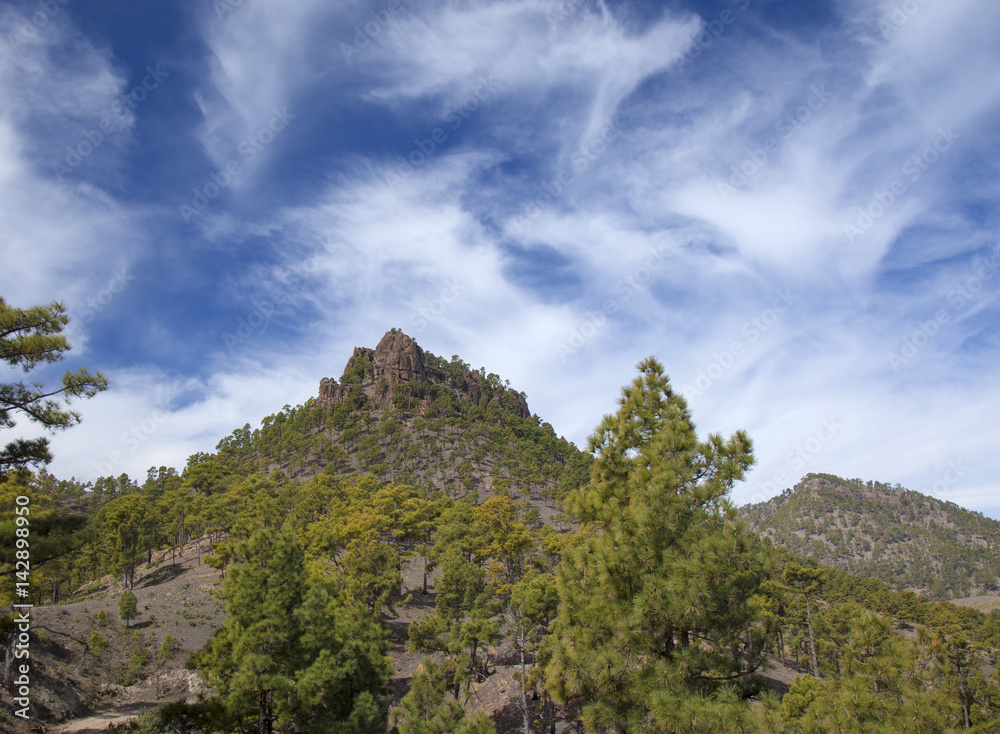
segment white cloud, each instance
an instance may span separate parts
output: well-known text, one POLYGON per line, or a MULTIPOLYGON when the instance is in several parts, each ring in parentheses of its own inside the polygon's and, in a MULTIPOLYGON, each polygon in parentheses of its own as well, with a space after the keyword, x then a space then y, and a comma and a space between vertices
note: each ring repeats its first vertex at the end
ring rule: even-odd
POLYGON ((85 402, 74 405, 82 415, 82 425, 53 435, 50 440, 55 458, 49 468, 52 473, 64 477, 75 476, 78 481, 92 481, 100 476, 125 474, 142 482, 149 467, 168 466, 183 469, 187 457, 197 452, 212 452, 219 440, 247 422, 246 416, 254 416, 250 426, 258 428, 260 419, 279 410, 285 403, 300 404, 316 393, 315 364, 307 364, 297 369, 284 362, 279 365, 245 364, 242 371, 219 372, 204 380, 174 378, 155 368, 113 371, 109 376, 111 384, 108 390, 85 402))
MULTIPOLYGON (((283 111, 287 106, 293 116, 302 112, 296 105, 296 96, 323 75, 313 67, 307 55, 315 25, 336 10, 323 3, 310 0, 289 3, 270 0, 240 2, 235 8, 218 4, 212 7, 224 7, 223 12, 206 12, 202 20, 202 31, 212 54, 208 83, 195 95, 205 119, 199 136, 205 151, 216 166, 224 166, 229 160, 236 159, 240 144, 255 136, 272 121, 276 110, 283 111)), ((237 190, 246 185, 250 178, 243 175, 232 183, 237 190)), ((324 45, 336 45, 324 38, 324 45)), ((271 155, 264 149, 260 153, 265 156, 271 155)))
MULTIPOLYGON (((811 470, 883 480, 988 506, 986 492, 999 468, 992 449, 995 381, 967 358, 997 302, 994 280, 959 309, 947 301, 948 292, 971 278, 970 256, 996 240, 990 217, 998 189, 978 163, 995 138, 990 122, 1000 99, 1000 55, 991 36, 1000 12, 986 0, 926 3, 885 37, 879 27, 897 4, 839 3, 844 22, 831 24, 808 43, 745 15, 698 57, 677 65, 702 20, 668 13, 637 31, 632 18, 583 9, 558 19, 559 1, 409 3, 349 62, 339 45, 366 9, 246 0, 224 17, 203 17, 202 32, 215 58, 198 91, 205 116, 199 139, 215 164, 231 159, 238 142, 265 125, 276 107, 322 113, 331 96, 381 110, 393 126, 433 130, 488 77, 492 92, 456 136, 394 182, 400 150, 365 164, 346 150, 314 167, 328 178, 300 204, 257 208, 248 221, 217 202, 201 241, 258 237, 282 256, 220 280, 219 299, 252 306, 259 293, 282 295, 282 319, 303 318, 298 344, 258 334, 253 358, 236 363, 223 344, 204 360, 204 377, 183 383, 190 398, 167 409, 153 436, 120 462, 132 472, 160 462, 176 465, 238 426, 314 394, 319 376, 337 376, 354 345, 373 346, 392 325, 409 332, 429 351, 486 366, 528 393, 531 408, 580 445, 648 354, 662 359, 678 390, 711 373, 711 384, 690 402, 701 433, 747 428, 756 440, 760 465, 735 498, 746 501, 769 479, 777 492, 811 470), (893 370, 886 354, 943 307, 950 321, 903 370, 893 370), (959 135, 912 179, 903 167, 935 141, 942 127, 959 135), (573 159, 615 117, 618 133, 581 167, 573 159), (957 484, 937 485, 952 460, 970 467, 957 484), (858 207, 868 209, 872 224, 852 240, 844 225, 859 223, 858 207), (876 196, 898 178, 907 188, 888 204, 876 196), (787 310, 770 312, 782 289, 797 297, 787 310), (650 251, 663 253, 655 268, 646 265, 650 251)), ((139 211, 119 207, 98 189, 55 184, 40 175, 20 117, 12 112, 0 121, 0 188, 6 197, 0 227, 26 265, 16 288, 33 300, 52 281, 76 293, 103 283, 139 211), (70 275, 86 263, 90 287, 70 275), (67 237, 88 249, 67 252, 67 237)), ((56 469, 80 474, 124 445, 129 431, 155 414, 155 385, 170 379, 160 370, 113 373, 114 388, 85 407, 85 427, 58 437, 56 469)), ((93 120, 124 83, 107 51, 77 45, 83 84, 33 90, 23 109, 93 120)), ((48 57, 40 52, 18 78, 49 79, 48 57)), ((985 361, 995 347, 978 345, 985 361)), ((18 94, 7 76, 2 91, 18 94)))
MULTIPOLYGON (((61 14, 40 26, 8 7, 0 9, 0 30, 8 42, 0 69, 0 96, 6 101, 0 113, 0 243, 4 256, 4 297, 14 306, 23 307, 62 299, 75 316, 86 299, 100 291, 114 270, 126 267, 143 240, 135 231, 137 213, 122 208, 98 186, 88 182, 113 170, 129 138, 134 116, 121 102, 121 94, 127 83, 122 71, 116 67, 109 51, 84 40, 61 14), (55 60, 56 50, 70 60, 55 60)), ((86 334, 78 331, 73 343, 82 349, 86 334)))

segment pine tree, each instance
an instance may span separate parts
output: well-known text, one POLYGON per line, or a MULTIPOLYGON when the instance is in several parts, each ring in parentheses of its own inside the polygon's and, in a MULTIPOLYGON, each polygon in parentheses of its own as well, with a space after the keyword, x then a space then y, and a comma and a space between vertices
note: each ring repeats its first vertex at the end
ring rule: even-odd
POLYGON ((500 608, 487 581, 485 572, 479 565, 466 559, 457 549, 451 549, 440 561, 442 574, 436 586, 437 596, 434 613, 411 623, 409 633, 411 651, 438 652, 445 654, 454 671, 452 682, 454 698, 459 699, 463 681, 467 684, 481 671, 482 663, 480 654, 485 646, 496 643, 499 638, 499 622, 494 618, 500 608))
POLYGON ((512 587, 507 604, 505 617, 512 644, 519 656, 520 672, 514 675, 520 682, 520 697, 524 734, 530 734, 531 726, 527 696, 528 687, 537 682, 537 675, 528 672, 527 657, 533 653, 537 653, 539 645, 549 625, 556 615, 558 608, 558 597, 552 575, 531 569, 512 587))
POLYGON ((269 734, 276 728, 320 732, 340 730, 357 734, 385 731, 386 711, 383 693, 391 671, 384 633, 363 608, 331 593, 319 580, 308 580, 303 564, 303 552, 296 537, 289 531, 256 531, 248 540, 234 546, 233 555, 242 560, 230 569, 223 588, 227 611, 226 622, 194 661, 205 670, 207 680, 219 690, 224 725, 269 734))
POLYGON ((126 627, 130 626, 130 621, 139 616, 138 611, 137 598, 133 592, 126 590, 121 596, 119 600, 119 618, 126 622, 126 627))
MULTIPOLYGON (((59 361, 70 348, 63 331, 68 323, 64 305, 57 303, 25 309, 13 308, 0 296, 0 360, 12 367, 19 367, 26 373, 40 364, 59 361)), ((61 387, 48 389, 39 383, 0 383, 0 429, 12 428, 16 423, 14 416, 20 413, 49 430, 65 429, 80 422, 79 413, 64 408, 57 396, 67 399, 91 397, 107 388, 107 380, 102 374, 80 369, 75 372, 68 371, 63 375, 61 387)), ((0 479, 11 469, 42 465, 51 461, 47 437, 31 439, 15 439, 0 450, 0 479)))
POLYGON ((785 568, 782 577, 788 588, 802 594, 806 605, 807 621, 809 636, 812 671, 814 677, 819 678, 820 674, 817 657, 815 636, 810 596, 820 589, 822 585, 822 572, 818 569, 807 568, 795 563, 788 563, 785 568))
POLYGON ((430 660, 425 660, 412 680, 409 690, 393 713, 394 725, 400 734, 495 734, 495 727, 481 710, 468 717, 461 704, 447 693, 451 678, 451 672, 448 665, 438 665, 430 660))
POLYGON ((560 703, 580 706, 586 731, 699 731, 718 723, 711 695, 726 686, 736 686, 745 693, 753 693, 763 645, 755 628, 751 601, 766 574, 758 540, 738 521, 726 495, 753 462, 751 441, 743 431, 726 440, 716 434, 699 443, 685 400, 673 392, 660 364, 652 357, 639 364, 640 375, 623 392, 618 413, 605 418, 589 441, 595 455, 590 484, 570 494, 566 507, 584 525, 582 541, 567 546, 556 577, 561 606, 547 645, 546 686, 560 703))

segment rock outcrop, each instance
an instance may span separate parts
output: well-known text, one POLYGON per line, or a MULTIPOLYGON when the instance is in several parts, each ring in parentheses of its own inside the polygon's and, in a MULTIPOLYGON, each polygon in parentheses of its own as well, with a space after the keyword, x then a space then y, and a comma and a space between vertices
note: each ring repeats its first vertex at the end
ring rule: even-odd
MULTIPOLYGON (((485 395, 486 380, 484 376, 465 367, 445 370, 440 367, 440 361, 430 353, 425 353, 413 339, 402 332, 394 330, 386 333, 374 350, 366 347, 356 347, 344 370, 345 375, 361 373, 360 384, 365 396, 383 410, 391 408, 395 388, 404 384, 421 384, 428 383, 449 388, 461 399, 481 405, 485 395)), ((342 383, 326 377, 320 384, 318 400, 321 405, 333 407, 344 401, 351 392, 354 384, 342 383)), ((490 402, 498 402, 502 399, 506 405, 512 405, 522 418, 531 417, 527 402, 522 394, 509 388, 493 389, 490 402)), ((429 405, 431 398, 427 397, 424 402, 429 405)))

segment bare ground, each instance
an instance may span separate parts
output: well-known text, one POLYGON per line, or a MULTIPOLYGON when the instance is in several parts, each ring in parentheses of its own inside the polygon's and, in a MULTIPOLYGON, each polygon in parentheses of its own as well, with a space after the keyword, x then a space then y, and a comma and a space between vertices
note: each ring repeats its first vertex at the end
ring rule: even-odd
MULTIPOLYGON (((211 694, 198 673, 183 668, 189 656, 207 643, 224 619, 224 606, 216 594, 222 573, 203 562, 209 548, 207 540, 187 545, 176 559, 169 552, 154 554, 152 566, 139 569, 134 590, 141 615, 126 628, 118 619, 118 601, 124 589, 120 580, 107 578, 84 587, 66 601, 34 609, 33 624, 37 637, 32 653, 38 675, 33 693, 34 719, 30 727, 19 721, 0 722, 0 734, 45 731, 61 734, 83 734, 105 731, 109 725, 124 723, 150 707, 180 699, 193 702, 199 694, 211 694), (140 647, 149 659, 137 675, 130 661, 140 647), (176 642, 176 653, 168 656, 160 652, 168 635, 176 642), (104 638, 104 650, 96 651, 90 647, 95 633, 104 638)), ((390 653, 394 667, 392 686, 394 705, 403 697, 426 655, 408 651, 409 625, 433 610, 436 596, 431 575, 427 594, 423 594, 422 559, 415 558, 404 568, 402 601, 396 605, 397 616, 385 616, 392 646, 390 653)), ((513 676, 520 669, 512 649, 501 646, 487 651, 489 674, 471 685, 466 706, 470 711, 480 709, 490 715, 500 733, 519 731, 522 724, 520 685, 513 676)), ((799 672, 772 659, 763 673, 776 693, 783 694, 799 672)), ((542 702, 527 693, 533 718, 541 712, 542 702)), ((543 514, 554 515, 554 508, 543 507, 543 514)), ((570 730, 560 721, 557 732, 570 730)))

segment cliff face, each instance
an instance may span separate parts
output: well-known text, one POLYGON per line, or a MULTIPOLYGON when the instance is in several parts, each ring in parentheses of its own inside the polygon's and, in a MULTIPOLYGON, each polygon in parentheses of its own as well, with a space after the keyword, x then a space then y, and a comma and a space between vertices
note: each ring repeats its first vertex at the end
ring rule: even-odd
MULTIPOLYGON (((400 385, 428 383, 443 386, 453 391, 461 399, 478 404, 484 400, 485 377, 463 366, 444 368, 441 361, 432 354, 424 352, 415 340, 399 331, 390 331, 385 334, 374 350, 366 347, 356 347, 344 370, 345 375, 363 370, 361 377, 361 387, 366 397, 383 410, 391 407, 395 388, 400 385)), ((325 379, 320 383, 318 401, 324 406, 333 407, 345 400, 352 388, 351 384, 338 383, 335 379, 325 379)), ((504 403, 513 405, 523 419, 531 416, 525 398, 519 392, 507 388, 499 391, 494 390, 490 402, 498 402, 503 394, 504 403)))

